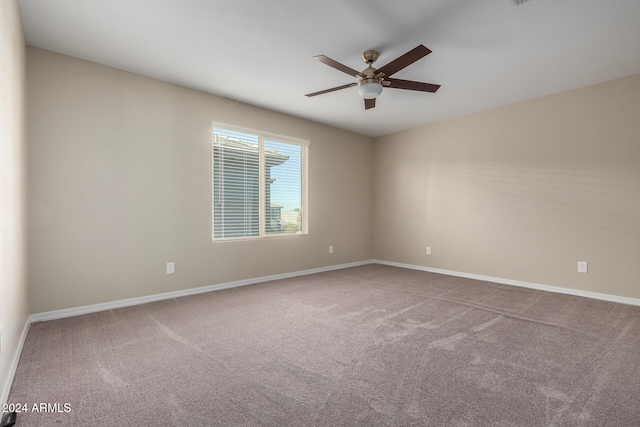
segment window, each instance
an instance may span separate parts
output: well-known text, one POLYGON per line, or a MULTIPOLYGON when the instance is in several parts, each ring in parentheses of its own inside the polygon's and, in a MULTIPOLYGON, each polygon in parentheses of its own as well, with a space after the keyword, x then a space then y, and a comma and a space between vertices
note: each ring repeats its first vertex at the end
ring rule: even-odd
POLYGON ((308 233, 307 216, 307 154, 309 142, 292 138, 272 135, 214 123, 212 148, 213 168, 213 240, 253 238, 288 235, 304 235, 308 233))

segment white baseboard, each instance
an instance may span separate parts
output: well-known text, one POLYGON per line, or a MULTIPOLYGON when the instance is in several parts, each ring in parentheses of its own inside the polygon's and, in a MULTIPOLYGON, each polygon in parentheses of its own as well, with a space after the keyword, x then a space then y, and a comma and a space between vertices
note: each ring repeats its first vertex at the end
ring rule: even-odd
MULTIPOLYGON (((0 396, 0 404, 8 403, 8 399, 10 391, 15 375, 21 355, 24 346, 31 322, 30 317, 26 322, 23 329, 18 345, 17 349, 11 364, 8 377, 5 383, 0 396)), ((0 418, 2 414, 0 410, 0 418)))
POLYGON ((640 299, 572 289, 527 282, 441 269, 382 260, 371 259, 362 261, 293 272, 237 281, 178 291, 127 299, 60 310, 34 314, 30 316, 29 323, 57 319, 130 306, 185 296, 248 285, 300 276, 365 265, 374 263, 453 276, 473 279, 521 287, 585 297, 619 303, 640 306, 640 299))
POLYGON ((640 299, 619 296, 615 295, 584 291, 567 288, 546 285, 521 281, 474 274, 434 268, 380 260, 372 260, 373 263, 424 271, 453 276, 473 279, 515 286, 571 295, 631 305, 640 306, 640 299))
POLYGON ((372 259, 356 262, 336 265, 262 277, 231 282, 165 293, 133 298, 72 308, 33 314, 29 318, 30 323, 57 319, 125 307, 163 300, 215 291, 225 289, 271 281, 324 272, 340 269, 359 266, 373 263, 372 259))

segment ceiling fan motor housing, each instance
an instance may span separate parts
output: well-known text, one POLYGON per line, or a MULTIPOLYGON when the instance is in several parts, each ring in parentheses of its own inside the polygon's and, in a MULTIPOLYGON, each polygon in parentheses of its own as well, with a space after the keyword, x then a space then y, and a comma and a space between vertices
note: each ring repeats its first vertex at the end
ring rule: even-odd
POLYGON ((383 79, 376 76, 377 70, 372 67, 371 64, 376 61, 379 55, 377 51, 370 50, 365 52, 361 55, 364 61, 370 65, 360 73, 365 77, 359 77, 358 88, 358 92, 363 99, 376 99, 381 93, 383 88, 382 83, 383 79))

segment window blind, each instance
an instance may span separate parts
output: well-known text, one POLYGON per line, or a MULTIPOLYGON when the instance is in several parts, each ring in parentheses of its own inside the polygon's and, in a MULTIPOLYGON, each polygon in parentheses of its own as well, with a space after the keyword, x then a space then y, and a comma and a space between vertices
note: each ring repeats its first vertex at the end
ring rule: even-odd
POLYGON ((292 142, 273 137, 214 126, 213 131, 213 240, 261 237, 292 234, 307 234, 306 203, 306 186, 307 142, 292 142))

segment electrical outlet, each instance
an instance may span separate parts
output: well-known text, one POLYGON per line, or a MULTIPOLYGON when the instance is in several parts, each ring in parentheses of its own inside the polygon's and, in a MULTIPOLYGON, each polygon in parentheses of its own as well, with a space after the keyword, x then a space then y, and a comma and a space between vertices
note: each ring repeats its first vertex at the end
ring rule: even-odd
POLYGON ((333 245, 330 245, 329 248, 329 254, 333 254, 334 250, 334 249, 333 245))
POLYGON ((175 272, 175 263, 173 262, 167 262, 166 265, 166 273, 167 275, 176 273, 175 272))
POLYGON ((432 251, 431 253, 431 247, 427 246, 426 249, 426 255, 431 255, 432 251))
POLYGON ((583 261, 579 262, 578 263, 578 272, 581 273, 587 273, 588 271, 588 266, 587 262, 583 261))

